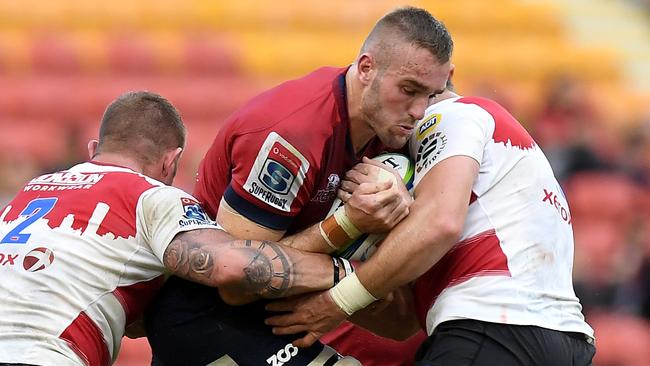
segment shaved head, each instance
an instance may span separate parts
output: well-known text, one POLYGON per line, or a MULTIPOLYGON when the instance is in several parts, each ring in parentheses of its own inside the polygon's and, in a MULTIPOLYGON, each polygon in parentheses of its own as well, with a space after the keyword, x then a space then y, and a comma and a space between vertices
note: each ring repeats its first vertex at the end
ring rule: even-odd
POLYGON ((411 44, 428 50, 437 60, 441 65, 449 61, 453 50, 453 41, 444 24, 433 17, 430 13, 423 9, 412 7, 402 7, 394 10, 379 19, 362 46, 360 53, 372 53, 381 68, 387 67, 399 51, 394 44, 403 43, 411 44))
POLYGON ((124 154, 136 159, 141 162, 149 164, 160 159, 167 150, 185 147, 186 131, 180 116, 170 102, 158 94, 144 91, 126 93, 119 97, 108 106, 102 119, 99 135, 99 142, 96 154, 107 152, 124 154))

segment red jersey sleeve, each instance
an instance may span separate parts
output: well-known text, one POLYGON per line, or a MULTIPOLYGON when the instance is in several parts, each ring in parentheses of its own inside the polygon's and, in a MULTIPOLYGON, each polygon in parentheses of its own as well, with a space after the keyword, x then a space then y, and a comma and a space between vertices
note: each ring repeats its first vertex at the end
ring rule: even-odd
POLYGON ((194 193, 211 216, 216 215, 222 197, 238 213, 263 226, 278 230, 286 230, 296 225, 296 219, 310 205, 310 201, 322 177, 343 169, 346 157, 347 112, 345 112, 344 85, 345 68, 322 68, 303 78, 284 83, 254 98, 225 122, 200 166, 194 193), (341 166, 336 169, 330 167, 333 158, 341 166))
POLYGON ((223 195, 227 203, 241 214, 254 221, 269 228, 282 230, 288 227, 292 219, 308 201, 311 194, 311 187, 315 178, 310 176, 310 162, 307 158, 308 154, 304 154, 293 144, 278 132, 272 131, 263 133, 251 133, 237 137, 233 142, 231 147, 232 159, 231 181, 223 195))

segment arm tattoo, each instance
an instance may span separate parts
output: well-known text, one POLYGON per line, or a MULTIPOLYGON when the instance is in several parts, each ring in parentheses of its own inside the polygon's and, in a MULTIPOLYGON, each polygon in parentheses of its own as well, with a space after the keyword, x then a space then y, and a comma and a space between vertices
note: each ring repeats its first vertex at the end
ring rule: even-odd
POLYGON ((198 233, 188 232, 176 236, 164 253, 164 264, 171 271, 180 277, 211 286, 225 285, 231 287, 237 288, 246 293, 258 295, 267 298, 275 298, 291 295, 291 287, 295 280, 296 273, 292 260, 280 244, 268 241, 234 240, 227 242, 216 243, 207 236, 203 236, 198 233))
POLYGON ((170 244, 164 254, 164 264, 173 272, 185 278, 198 280, 202 277, 209 279, 212 275, 214 267, 214 259, 210 250, 205 250, 204 244, 191 240, 192 237, 188 235, 178 235, 170 244))
MULTIPOLYGON (((251 289, 256 293, 268 298, 273 298, 286 296, 291 284, 292 267, 288 257, 277 243, 266 241, 262 241, 259 246, 256 253, 247 266, 243 269, 251 289), (271 253, 266 254, 270 249, 271 253)), ((246 240, 245 247, 252 247, 252 241, 246 240)))

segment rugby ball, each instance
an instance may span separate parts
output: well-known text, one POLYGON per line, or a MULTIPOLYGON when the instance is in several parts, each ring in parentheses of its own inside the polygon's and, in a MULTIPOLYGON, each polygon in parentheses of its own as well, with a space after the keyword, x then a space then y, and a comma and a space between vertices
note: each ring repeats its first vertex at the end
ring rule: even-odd
MULTIPOLYGON (((343 248, 339 248, 335 253, 337 256, 352 260, 364 261, 372 255, 376 249, 376 245, 385 237, 385 234, 364 234, 343 248)), ((396 170, 402 178, 402 180, 408 190, 411 191, 414 179, 414 163, 412 159, 405 155, 397 153, 385 153, 372 158, 372 160, 378 161, 396 170)), ((337 197, 332 205, 327 217, 331 216, 344 203, 337 197)), ((383 181, 389 179, 394 179, 393 175, 387 172, 389 174, 380 174, 377 181, 383 181)))

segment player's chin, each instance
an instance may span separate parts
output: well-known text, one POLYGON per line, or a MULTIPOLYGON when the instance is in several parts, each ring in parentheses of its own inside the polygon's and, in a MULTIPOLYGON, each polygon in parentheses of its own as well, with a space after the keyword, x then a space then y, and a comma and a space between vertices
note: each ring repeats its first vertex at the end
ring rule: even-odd
POLYGON ((383 141, 382 141, 388 148, 395 149, 399 149, 403 147, 407 143, 409 138, 410 138, 411 134, 395 133, 393 133, 393 134, 383 141))

